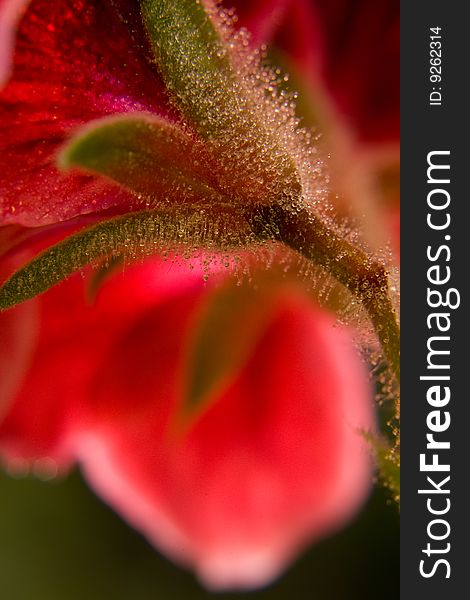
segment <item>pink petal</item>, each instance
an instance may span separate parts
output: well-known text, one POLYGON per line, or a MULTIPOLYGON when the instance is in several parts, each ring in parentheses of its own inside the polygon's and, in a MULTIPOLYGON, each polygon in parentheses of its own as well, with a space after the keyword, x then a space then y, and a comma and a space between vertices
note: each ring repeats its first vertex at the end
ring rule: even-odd
POLYGON ((0 449, 11 469, 28 462, 64 467, 77 459, 94 489, 131 523, 172 558, 195 569, 206 584, 215 588, 259 586, 271 581, 304 546, 341 526, 358 508, 369 488, 371 476, 369 456, 357 428, 368 430, 374 426, 367 377, 346 333, 334 327, 331 318, 291 290, 281 292, 278 312, 244 368, 212 406, 186 431, 179 430, 175 416, 182 398, 187 345, 205 293, 200 266, 192 276, 177 265, 153 260, 110 278, 102 288, 94 305, 83 305, 84 282, 78 275, 41 297, 41 327, 32 365, 21 389, 0 426, 0 449))
MULTIPOLYGON (((29 370, 16 400, 0 425, 0 448, 10 461, 17 459, 32 460, 38 457, 51 457, 59 463, 66 465, 74 458, 69 438, 75 430, 85 427, 88 417, 89 382, 95 375, 104 357, 108 356, 126 328, 131 327, 139 312, 182 289, 196 285, 203 286, 200 269, 191 275, 181 267, 155 260, 139 268, 117 274, 105 285, 94 304, 86 301, 86 281, 78 274, 37 300, 40 326, 29 370)), ((31 301, 3 313, 13 322, 19 322, 25 307, 31 307, 31 301)), ((27 319, 24 328, 31 322, 27 319)))
POLYGON ((146 314, 123 339, 101 372, 102 378, 95 390, 96 425, 77 437, 77 453, 89 480, 100 495, 174 559, 195 569, 206 584, 213 588, 254 587, 270 582, 304 545, 339 527, 358 507, 368 489, 371 476, 369 456, 358 430, 373 428, 369 391, 364 371, 346 335, 332 326, 331 319, 302 300, 288 298, 240 377, 184 436, 171 429, 171 418, 181 392, 181 370, 194 311, 194 298, 185 296, 146 314))

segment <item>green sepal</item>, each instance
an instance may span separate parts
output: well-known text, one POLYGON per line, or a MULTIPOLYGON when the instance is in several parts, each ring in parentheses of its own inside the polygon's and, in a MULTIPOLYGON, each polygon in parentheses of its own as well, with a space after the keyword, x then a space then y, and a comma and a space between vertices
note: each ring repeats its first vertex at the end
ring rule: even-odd
POLYGON ((105 176, 133 192, 149 206, 154 206, 160 203, 177 201, 181 204, 201 205, 219 203, 223 203, 221 196, 214 188, 215 182, 210 158, 201 143, 179 127, 160 117, 138 113, 107 117, 92 122, 79 131, 63 149, 59 157, 59 167, 66 169, 76 167, 105 176))
POLYGON ((197 126, 200 133, 207 135, 218 135, 227 128, 228 113, 236 114, 235 95, 236 77, 230 63, 229 53, 214 22, 203 3, 199 0, 141 0, 142 17, 158 67, 169 90, 174 94, 183 113, 197 126))
POLYGON ((140 0, 143 21, 158 68, 179 109, 201 136, 218 150, 220 159, 230 173, 232 181, 238 176, 237 187, 243 186, 242 181, 248 180, 247 189, 261 182, 255 196, 260 204, 286 199, 290 203, 299 200, 302 192, 300 176, 294 159, 285 146, 285 142, 277 124, 269 123, 266 112, 270 112, 272 119, 279 109, 274 100, 270 106, 265 101, 269 91, 263 88, 261 70, 248 78, 240 65, 245 59, 237 42, 230 40, 215 3, 212 7, 200 0, 140 0))
POLYGON ((228 216, 222 212, 215 215, 208 215, 208 211, 196 213, 192 210, 176 209, 172 212, 166 211, 143 211, 131 213, 102 222, 78 232, 44 251, 9 278, 0 289, 0 310, 4 310, 39 295, 80 269, 90 264, 98 264, 107 257, 123 256, 125 260, 132 260, 162 251, 166 252, 177 249, 179 253, 197 252, 197 248, 205 248, 212 252, 231 250, 247 243, 248 233, 242 218, 237 221, 237 214, 228 216))

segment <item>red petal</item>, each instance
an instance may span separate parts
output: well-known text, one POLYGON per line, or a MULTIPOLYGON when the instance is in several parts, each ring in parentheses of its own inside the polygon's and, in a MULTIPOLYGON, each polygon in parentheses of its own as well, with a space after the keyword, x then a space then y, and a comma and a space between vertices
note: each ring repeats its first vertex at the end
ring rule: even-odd
POLYGON ((180 431, 176 417, 183 395, 186 348, 205 291, 200 270, 192 276, 175 265, 151 261, 110 279, 101 290, 96 305, 85 307, 80 297, 84 283, 78 276, 41 297, 42 323, 34 361, 22 389, 0 427, 1 450, 13 466, 23 459, 55 460, 62 464, 78 459, 94 489, 157 546, 178 561, 194 568, 207 585, 218 588, 259 586, 274 578, 304 545, 340 526, 357 508, 367 492, 371 479, 369 455, 357 428, 368 430, 374 426, 367 376, 346 333, 334 326, 331 318, 296 293, 284 291, 279 300, 279 311, 238 377, 188 431, 180 431))
POLYGON ((254 3, 243 0, 226 0, 226 6, 235 6, 240 17, 240 23, 251 31, 255 44, 265 43, 283 51, 301 73, 305 85, 310 85, 312 92, 320 85, 329 92, 337 108, 365 141, 397 140, 399 136, 399 2, 392 0, 377 2, 370 0, 292 0, 284 2, 280 0, 260 0, 254 3))
MULTIPOLYGON (((26 459, 49 456, 61 463, 68 463, 73 457, 74 452, 71 441, 75 431, 84 429, 89 417, 90 380, 96 376, 96 370, 140 313, 168 296, 197 283, 203 285, 200 271, 189 277, 187 270, 158 261, 151 261, 146 265, 116 276, 106 284, 94 305, 86 303, 86 281, 78 274, 38 299, 40 328, 30 370, 15 403, 0 425, 1 448, 10 461, 17 458, 26 459)), ((22 305, 3 313, 15 322, 21 319, 22 305)), ((30 301, 23 306, 32 306, 30 301)))
POLYGON ((113 6, 107 1, 76 0, 65 3, 58 0, 33 0, 20 25, 17 38, 13 76, 8 85, 0 94, 0 222, 35 226, 70 218, 78 214, 93 212, 117 205, 126 210, 137 204, 135 198, 115 186, 94 177, 60 174, 55 167, 55 158, 58 148, 76 126, 106 114, 143 110, 167 114, 167 101, 160 81, 145 56, 145 48, 137 43, 113 6))
MULTIPOLYGON (((34 301, 22 305, 15 311, 0 312, 0 421, 10 408, 10 404, 14 399, 20 388, 29 368, 36 343, 39 325, 37 305, 34 301)), ((0 279, 9 275, 21 262, 22 257, 18 255, 15 259, 3 260, 0 271, 0 279)))
POLYGON ((229 8, 235 8, 238 24, 249 30, 252 36, 252 42, 256 47, 269 42, 281 24, 287 8, 292 2, 292 0, 258 0, 254 2, 251 0, 227 0, 224 4, 229 8))
POLYGON ((370 0, 316 0, 312 3, 305 0, 299 0, 291 3, 291 8, 279 32, 275 42, 296 60, 303 69, 304 77, 316 84, 320 75, 341 113, 347 117, 363 139, 368 140, 399 139, 399 2, 392 0, 377 2, 370 0), (321 72, 311 70, 314 63, 313 57, 318 51, 319 32, 323 46, 321 61, 317 61, 317 66, 321 66, 321 72), (310 55, 310 67, 307 60, 310 55))

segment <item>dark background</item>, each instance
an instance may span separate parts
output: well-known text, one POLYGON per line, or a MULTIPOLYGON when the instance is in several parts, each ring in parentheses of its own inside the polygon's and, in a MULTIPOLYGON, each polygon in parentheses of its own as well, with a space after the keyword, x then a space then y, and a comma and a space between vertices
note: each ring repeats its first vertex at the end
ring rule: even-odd
MULTIPOLYGON (((45 483, 32 478, 14 480, 0 474, 0 599, 5 600, 97 600, 203 599, 215 597, 200 586, 191 574, 176 567, 160 555, 137 533, 128 527, 87 488, 77 471, 64 480, 45 483)), ((265 590, 242 594, 218 594, 214 596, 229 600, 240 598, 306 600, 395 600, 399 597, 398 586, 399 515, 396 506, 388 501, 386 492, 377 489, 360 515, 349 528, 315 546, 301 557, 281 579, 265 590)))

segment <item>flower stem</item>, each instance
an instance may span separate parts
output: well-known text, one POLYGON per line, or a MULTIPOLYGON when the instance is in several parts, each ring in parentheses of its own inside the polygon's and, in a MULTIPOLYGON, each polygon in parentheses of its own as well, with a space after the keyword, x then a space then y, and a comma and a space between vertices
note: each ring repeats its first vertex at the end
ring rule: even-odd
POLYGON ((341 237, 324 222, 303 208, 296 209, 286 208, 281 205, 261 207, 251 221, 257 235, 279 241, 290 247, 315 264, 321 266, 347 288, 353 295, 359 299, 368 313, 381 345, 384 355, 398 382, 400 378, 400 332, 396 313, 391 300, 387 269, 363 251, 341 237))

